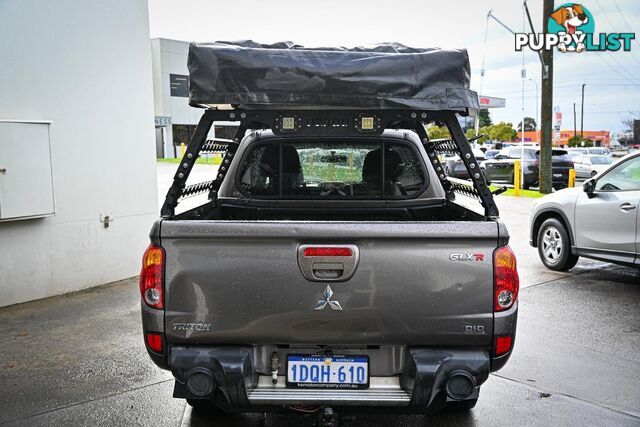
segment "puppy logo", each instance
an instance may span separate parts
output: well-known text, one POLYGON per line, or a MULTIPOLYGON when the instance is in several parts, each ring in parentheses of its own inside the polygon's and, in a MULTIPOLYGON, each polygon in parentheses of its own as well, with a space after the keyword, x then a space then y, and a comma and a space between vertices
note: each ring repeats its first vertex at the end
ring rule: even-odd
POLYGON ((584 4, 570 3, 565 3, 556 8, 550 15, 547 22, 547 33, 515 33, 515 50, 520 51, 526 47, 538 52, 543 50, 547 51, 556 49, 562 52, 571 52, 578 53, 588 51, 631 51, 631 43, 636 37, 636 33, 621 33, 617 32, 603 33, 595 33, 595 21, 593 16, 584 4))
MULTIPOLYGON (((579 37, 584 33, 579 28, 591 21, 585 12, 585 8, 580 4, 567 4, 556 9, 551 15, 551 19, 554 21, 564 29, 564 31, 558 31, 557 34, 562 35, 567 34, 571 36, 575 35, 579 37)), ((572 51, 581 52, 585 49, 585 45, 581 40, 568 45, 562 42, 558 43, 558 49, 563 52, 572 51)), ((581 38, 573 38, 577 41, 581 38)))

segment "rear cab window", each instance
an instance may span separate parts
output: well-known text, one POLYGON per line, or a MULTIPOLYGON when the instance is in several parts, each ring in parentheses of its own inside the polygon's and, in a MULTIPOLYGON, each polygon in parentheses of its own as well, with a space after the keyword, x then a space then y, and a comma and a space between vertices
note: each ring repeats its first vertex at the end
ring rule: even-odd
POLYGON ((425 189, 428 183, 424 165, 414 147, 403 142, 386 140, 343 141, 321 140, 293 140, 277 139, 258 142, 249 148, 241 162, 236 180, 241 191, 255 198, 312 198, 316 199, 333 198, 363 198, 367 199, 390 198, 408 198, 415 197, 425 189))

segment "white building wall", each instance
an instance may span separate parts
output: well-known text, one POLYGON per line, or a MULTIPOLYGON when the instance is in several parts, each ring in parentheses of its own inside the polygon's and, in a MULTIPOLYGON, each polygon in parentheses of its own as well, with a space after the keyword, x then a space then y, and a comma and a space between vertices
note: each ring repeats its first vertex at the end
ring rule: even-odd
MULTIPOLYGON (((56 213, 52 217, 0 223, 0 306, 7 305, 81 289, 138 275, 141 255, 148 242, 149 229, 158 212, 156 183, 150 43, 146 0, 107 2, 99 0, 78 0, 74 1, 2 0, 0 6, 0 119, 52 120, 51 144, 56 213), (106 229, 100 221, 100 213, 112 213, 114 221, 106 229)), ((20 148, 29 156, 28 146, 20 148)))

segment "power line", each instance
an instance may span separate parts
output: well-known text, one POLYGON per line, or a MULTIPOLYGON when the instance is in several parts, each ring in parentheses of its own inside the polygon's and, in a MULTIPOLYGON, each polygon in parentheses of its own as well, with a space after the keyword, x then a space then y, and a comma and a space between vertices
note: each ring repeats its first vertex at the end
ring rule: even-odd
MULTIPOLYGON (((640 84, 605 84, 591 83, 587 80, 585 80, 588 86, 611 87, 640 87, 640 84)), ((485 91, 494 95, 501 95, 516 94, 521 93, 521 90, 512 90, 510 91, 485 91)), ((581 84, 575 83, 573 84, 554 85, 554 89, 562 89, 577 88, 581 87, 581 84)), ((534 87, 530 89, 525 89, 525 92, 530 93, 535 91, 534 87)))
MULTIPOLYGON (((608 15, 602 7, 598 0, 594 0, 599 9, 606 20, 609 24, 612 32, 616 30, 616 26, 612 24, 611 20, 610 20, 608 15)), ((630 26, 629 25, 621 11, 616 1, 614 0, 615 5, 618 11, 626 25, 629 31, 629 32, 633 33, 630 26)), ((636 58, 632 50, 631 52, 630 50, 631 56, 640 66, 640 61, 636 58)))
POLYGON ((598 58, 602 60, 608 67, 618 75, 627 80, 630 80, 634 82, 639 82, 631 75, 626 75, 622 74, 621 70, 625 69, 612 56, 608 58, 613 60, 613 62, 616 62, 620 68, 617 68, 610 64, 606 59, 604 55, 601 54, 604 52, 593 52, 593 55, 598 58))
POLYGON ((621 17, 627 28, 628 32, 632 33, 634 32, 626 19, 625 15, 622 12, 616 0, 613 0, 615 6, 618 12, 621 17))

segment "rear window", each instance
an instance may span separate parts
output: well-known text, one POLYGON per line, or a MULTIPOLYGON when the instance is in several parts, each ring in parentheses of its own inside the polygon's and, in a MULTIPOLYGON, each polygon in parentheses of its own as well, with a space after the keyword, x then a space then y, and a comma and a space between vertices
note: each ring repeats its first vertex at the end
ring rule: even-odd
POLYGON ((417 154, 411 146, 400 143, 380 140, 359 142, 319 141, 303 141, 273 140, 257 144, 248 151, 244 158, 239 171, 238 181, 242 191, 252 196, 295 198, 406 198, 415 196, 423 190, 427 184, 422 164, 417 154))
MULTIPOLYGON (((554 149, 552 149, 552 158, 558 160, 562 160, 573 161, 572 157, 569 154, 566 150, 554 149)), ((539 158, 540 154, 540 153, 539 149, 535 154, 536 158, 539 158)))

